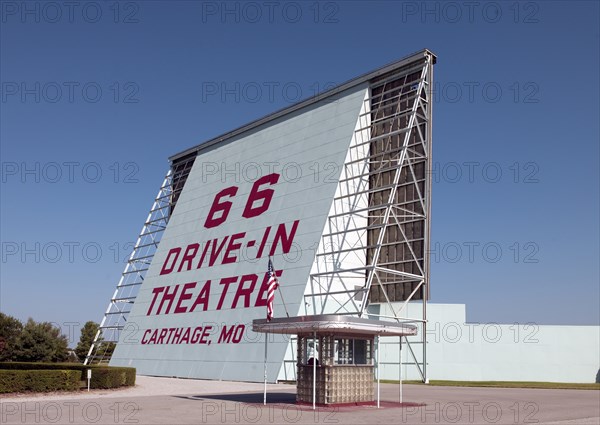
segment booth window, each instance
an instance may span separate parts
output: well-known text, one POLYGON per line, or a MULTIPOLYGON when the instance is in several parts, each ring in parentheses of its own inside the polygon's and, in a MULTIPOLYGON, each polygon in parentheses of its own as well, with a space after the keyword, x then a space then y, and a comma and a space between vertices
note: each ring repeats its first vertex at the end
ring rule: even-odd
POLYGON ((372 341, 369 339, 337 338, 335 342, 336 347, 335 354, 335 364, 344 365, 372 365, 372 341))
POLYGON ((315 342, 311 336, 299 336, 297 343, 297 354, 298 364, 312 366, 315 361, 318 366, 349 365, 373 365, 373 350, 374 348, 373 339, 367 338, 356 338, 338 337, 331 335, 319 336, 315 342))
POLYGON ((302 336, 298 338, 298 353, 299 351, 298 359, 301 363, 299 364, 310 365, 316 360, 318 366, 320 363, 320 343, 323 338, 319 338, 315 341, 309 337, 302 336))

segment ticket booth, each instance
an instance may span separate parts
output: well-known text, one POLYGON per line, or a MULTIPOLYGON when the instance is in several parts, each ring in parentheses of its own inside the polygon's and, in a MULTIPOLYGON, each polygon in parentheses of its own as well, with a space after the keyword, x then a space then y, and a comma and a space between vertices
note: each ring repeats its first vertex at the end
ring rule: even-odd
POLYGON ((318 315, 274 319, 269 322, 263 319, 253 321, 254 332, 289 334, 297 334, 297 403, 318 405, 374 404, 379 401, 379 391, 375 391, 378 364, 376 348, 379 336, 401 336, 416 335, 416 329, 414 325, 337 315, 318 315))
POLYGON ((313 403, 313 369, 316 370, 316 403, 322 405, 356 403, 374 403, 375 366, 374 361, 374 336, 366 334, 348 335, 339 334, 327 335, 318 334, 316 340, 310 334, 298 335, 297 344, 297 402, 302 403, 313 403), (312 366, 316 360, 316 368, 312 366))

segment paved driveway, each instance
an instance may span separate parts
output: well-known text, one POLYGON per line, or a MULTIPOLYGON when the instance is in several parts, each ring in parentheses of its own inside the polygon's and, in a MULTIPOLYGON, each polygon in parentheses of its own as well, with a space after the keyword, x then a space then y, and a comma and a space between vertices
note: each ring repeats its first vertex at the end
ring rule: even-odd
POLYGON ((295 405, 295 389, 293 385, 280 384, 268 386, 268 404, 263 406, 263 384, 192 380, 138 376, 137 387, 113 391, 100 390, 74 394, 51 394, 36 396, 0 397, 0 423, 9 424, 262 424, 426 424, 600 424, 600 390, 555 390, 441 387, 416 385, 403 385, 404 405, 399 404, 399 389, 397 385, 381 384, 381 408, 369 406, 356 407, 319 408, 314 412, 310 406, 295 405))

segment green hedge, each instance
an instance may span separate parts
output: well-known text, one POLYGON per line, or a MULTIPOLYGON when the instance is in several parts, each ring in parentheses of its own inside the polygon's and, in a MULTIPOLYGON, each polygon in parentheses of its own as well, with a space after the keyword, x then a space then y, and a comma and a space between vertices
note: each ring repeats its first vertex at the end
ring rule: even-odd
POLYGON ((0 393, 23 392, 27 391, 44 392, 62 390, 77 390, 80 386, 80 378, 81 374, 75 370, 0 370, 0 393))
POLYGON ((0 373, 4 370, 35 370, 64 371, 66 370, 79 372, 79 381, 83 381, 87 382, 87 370, 92 369, 92 378, 90 384, 90 388, 95 389, 105 389, 114 388, 122 386, 134 386, 136 377, 136 369, 128 367, 117 367, 88 365, 90 366, 74 363, 44 363, 38 362, 34 363, 20 362, 0 362, 0 373))

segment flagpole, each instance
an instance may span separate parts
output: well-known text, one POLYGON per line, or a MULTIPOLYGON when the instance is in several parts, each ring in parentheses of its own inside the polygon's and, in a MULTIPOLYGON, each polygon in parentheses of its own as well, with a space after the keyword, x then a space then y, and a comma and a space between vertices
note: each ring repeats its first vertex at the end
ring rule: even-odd
POLYGON ((267 359, 268 339, 268 335, 269 334, 265 333, 265 347, 264 354, 265 352, 264 359, 264 397, 263 404, 266 405, 267 391, 267 359))
POLYGON ((281 291, 278 291, 280 294, 285 311, 286 315, 289 318, 290 317, 284 300, 281 291))
MULTIPOLYGON (((284 300, 283 295, 281 291, 277 291, 279 292, 286 315, 288 318, 290 317, 288 312, 286 304, 284 300)), ((269 261, 273 262, 272 261, 271 256, 269 256, 269 261)), ((274 265, 273 266, 274 268, 274 265)))
MULTIPOLYGON (((274 276, 274 272, 270 256, 269 255, 268 271, 269 275, 267 299, 267 322, 271 321, 272 313, 271 285, 271 280, 274 276)), ((267 406, 266 405, 267 393, 267 366, 268 344, 268 333, 265 332, 264 362, 264 388, 263 405, 267 406)))

